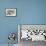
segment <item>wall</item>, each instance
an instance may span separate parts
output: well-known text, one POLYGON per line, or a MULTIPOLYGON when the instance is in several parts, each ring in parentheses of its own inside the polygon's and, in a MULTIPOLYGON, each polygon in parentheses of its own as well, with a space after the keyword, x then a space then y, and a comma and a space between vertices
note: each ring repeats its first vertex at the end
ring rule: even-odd
MULTIPOLYGON (((20 1, 12 0, 3 0, 5 1, 2 0, 0 3, 0 44, 7 44, 8 42, 8 34, 11 32, 16 32, 16 34, 18 34, 17 31, 18 32, 17 28, 17 24, 21 23, 20 22, 21 9, 20 6, 21 8, 20 1), (5 12, 5 8, 17 8, 17 16, 15 17, 6 17, 5 12)), ((18 42, 16 38, 16 44, 18 42)))
POLYGON ((22 1, 22 6, 21 4, 22 8, 22 12, 21 19, 21 24, 46 24, 46 0, 26 0, 22 1))
MULTIPOLYGON (((18 32, 17 28, 17 24, 46 24, 46 0, 5 0, 3 1, 4 0, 0 1, 0 44, 7 44, 8 42, 7 35, 8 37, 9 32, 16 32, 17 33, 18 32), (17 8, 17 16, 15 17, 6 17, 5 14, 5 8, 17 8)), ((17 40, 16 41, 17 43, 17 40)))

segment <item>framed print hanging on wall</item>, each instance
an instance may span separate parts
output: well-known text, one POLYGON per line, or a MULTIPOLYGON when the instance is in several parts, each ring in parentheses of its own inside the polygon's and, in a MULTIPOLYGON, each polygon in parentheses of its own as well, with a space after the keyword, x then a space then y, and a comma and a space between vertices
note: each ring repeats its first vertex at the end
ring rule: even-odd
POLYGON ((6 8, 5 13, 6 11, 6 16, 16 16, 16 8, 6 8))

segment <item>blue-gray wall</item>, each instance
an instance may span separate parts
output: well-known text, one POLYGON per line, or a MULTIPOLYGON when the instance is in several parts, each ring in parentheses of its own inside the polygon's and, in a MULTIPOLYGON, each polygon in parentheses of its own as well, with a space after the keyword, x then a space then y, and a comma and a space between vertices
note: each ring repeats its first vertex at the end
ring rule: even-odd
MULTIPOLYGON (((3 0, 5 1, 0 1, 0 45, 2 43, 3 44, 8 43, 8 41, 7 37, 10 31, 11 32, 16 32, 16 34, 18 30, 17 29, 17 24, 46 24, 46 0, 3 0), (15 17, 6 17, 5 14, 5 8, 17 8, 17 16, 15 17)), ((16 41, 17 43, 17 40, 16 41)))

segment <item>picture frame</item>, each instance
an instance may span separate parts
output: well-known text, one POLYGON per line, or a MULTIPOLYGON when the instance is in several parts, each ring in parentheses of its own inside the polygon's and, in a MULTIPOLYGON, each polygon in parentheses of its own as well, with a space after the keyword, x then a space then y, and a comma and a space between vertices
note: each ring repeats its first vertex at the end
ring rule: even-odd
POLYGON ((16 16, 16 8, 6 8, 5 10, 6 16, 16 16))
POLYGON ((18 42, 21 42, 22 40, 31 40, 31 41, 46 41, 46 24, 18 24, 18 42), (23 34, 22 34, 23 29, 24 31, 27 31, 28 30, 28 32, 26 33, 26 35, 24 34, 24 32, 23 32, 23 34), (24 37, 24 36, 27 36, 27 38, 24 37), (23 34, 24 34, 24 35, 23 34), (27 35, 28 34, 28 35, 27 35), (38 35, 39 35, 39 36, 38 35), (32 37, 33 36, 33 37, 32 37))

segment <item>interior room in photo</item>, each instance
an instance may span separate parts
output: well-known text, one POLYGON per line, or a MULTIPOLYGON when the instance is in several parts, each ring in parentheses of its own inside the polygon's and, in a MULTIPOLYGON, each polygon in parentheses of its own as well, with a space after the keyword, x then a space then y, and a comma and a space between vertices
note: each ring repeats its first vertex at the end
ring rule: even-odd
MULTIPOLYGON (((19 25, 18 26, 18 40, 21 45, 22 45, 24 44, 22 43, 27 44, 25 43, 24 42, 30 42, 31 45, 31 42, 46 42, 46 25, 37 25, 25 24, 21 24, 19 25)), ((30 44, 26 43, 28 44, 28 45, 30 44)))

